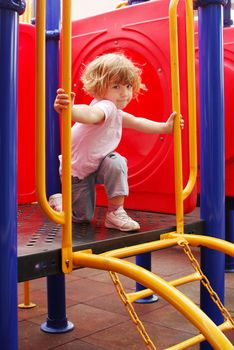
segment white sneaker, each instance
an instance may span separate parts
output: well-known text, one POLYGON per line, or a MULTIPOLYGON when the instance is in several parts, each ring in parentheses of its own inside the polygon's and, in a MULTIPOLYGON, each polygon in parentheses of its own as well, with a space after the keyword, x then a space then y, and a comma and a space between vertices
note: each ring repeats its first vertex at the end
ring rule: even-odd
POLYGON ((117 229, 121 231, 135 231, 140 229, 140 225, 135 221, 128 216, 125 210, 121 207, 120 207, 116 210, 111 212, 107 212, 105 223, 105 227, 110 228, 117 229))
POLYGON ((52 208, 56 211, 61 212, 62 210, 62 195, 61 193, 57 193, 52 195, 49 197, 49 204, 51 207, 52 208))

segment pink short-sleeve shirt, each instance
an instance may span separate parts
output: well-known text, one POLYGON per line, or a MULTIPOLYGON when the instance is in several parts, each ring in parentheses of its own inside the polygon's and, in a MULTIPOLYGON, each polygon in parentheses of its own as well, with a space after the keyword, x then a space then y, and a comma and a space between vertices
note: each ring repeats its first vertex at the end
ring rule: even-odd
MULTIPOLYGON (((105 117, 103 122, 96 124, 87 124, 75 123, 72 128, 71 154, 72 160, 71 167, 72 165, 72 176, 82 179, 97 170, 101 162, 105 157, 108 154, 114 151, 120 142, 122 134, 122 111, 117 109, 114 103, 108 100, 100 100, 102 101, 93 100, 91 103, 92 107, 94 105, 103 110, 105 117)), ((61 156, 59 156, 60 161, 61 163, 61 156)))

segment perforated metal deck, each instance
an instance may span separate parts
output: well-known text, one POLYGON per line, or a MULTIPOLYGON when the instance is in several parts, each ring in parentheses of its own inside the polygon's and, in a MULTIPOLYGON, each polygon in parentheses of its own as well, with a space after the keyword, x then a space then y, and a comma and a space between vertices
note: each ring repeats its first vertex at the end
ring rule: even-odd
MULTIPOLYGON (((20 205, 18 209, 18 282, 46 276, 61 272, 61 226, 53 223, 47 218, 37 204, 30 204, 26 205, 20 205)), ((86 249, 92 249, 93 253, 101 253, 110 250, 155 240, 158 240, 161 234, 175 230, 175 216, 156 213, 128 210, 129 215, 140 223, 142 229, 138 232, 130 233, 125 233, 120 231, 104 228, 104 221, 106 208, 98 207, 96 210, 94 219, 91 224, 73 224, 73 247, 74 251, 86 249)), ((203 233, 203 224, 199 217, 199 210, 195 209, 193 212, 185 216, 185 232, 190 233, 194 232, 203 233)))

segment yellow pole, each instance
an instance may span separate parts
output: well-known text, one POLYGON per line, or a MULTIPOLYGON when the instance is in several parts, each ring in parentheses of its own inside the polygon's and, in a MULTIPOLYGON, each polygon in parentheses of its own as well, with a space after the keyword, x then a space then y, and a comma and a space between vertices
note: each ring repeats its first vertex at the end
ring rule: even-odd
POLYGON ((45 0, 37 1, 36 32, 36 182, 37 198, 40 205, 49 218, 55 222, 60 224, 64 224, 64 213, 62 212, 58 213, 49 206, 46 196, 45 159, 46 150, 45 143, 45 73, 45 4, 45 0))
POLYGON ((189 154, 190 172, 188 182, 186 186, 183 191, 183 198, 184 200, 189 196, 193 189, 196 183, 197 175, 197 142, 196 119, 196 88, 195 75, 194 38, 194 21, 193 2, 190 0, 186 0, 186 33, 187 55, 187 67, 188 89, 188 104, 189 126, 189 154))
MULTIPOLYGON (((71 272, 73 267, 72 264, 72 220, 71 215, 72 211, 71 202, 72 201, 71 196, 71 108, 63 111, 62 122, 62 130, 63 134, 62 141, 62 155, 63 159, 62 176, 62 186, 63 210, 66 214, 65 219, 66 219, 63 227, 62 242, 62 269, 64 273, 71 272)), ((71 0, 64 0, 62 10, 62 87, 70 97, 71 95, 71 0)))
POLYGON ((193 4, 191 0, 186 1, 186 34, 187 56, 187 67, 188 89, 188 104, 189 126, 189 178, 187 184, 183 190, 182 154, 181 133, 179 124, 180 106, 180 92, 179 69, 178 44, 177 15, 177 10, 178 0, 172 0, 169 9, 170 14, 169 18, 170 22, 170 38, 171 60, 172 97, 173 110, 176 110, 177 114, 174 131, 174 151, 175 175, 176 214, 177 233, 184 233, 183 202, 191 193, 196 183, 197 173, 197 165, 196 122, 196 96, 195 73, 194 44, 193 4))
MULTIPOLYGON (((69 109, 63 113, 63 117, 62 124, 63 128, 62 147, 63 162, 62 181, 62 195, 63 211, 59 213, 52 209, 49 205, 46 197, 45 160, 46 149, 45 144, 45 54, 45 0, 37 1, 36 36, 36 90, 36 179, 37 197, 40 205, 49 218, 55 222, 63 225, 62 234, 62 268, 64 273, 72 272, 72 235, 71 212, 71 110, 69 109)), ((62 63, 64 67, 62 77, 62 85, 68 94, 71 95, 71 1, 67 0, 63 2, 63 11, 62 30, 63 34, 62 49, 62 63)))
POLYGON ((24 303, 19 304, 18 307, 24 309, 33 308, 37 305, 35 303, 31 303, 30 300, 30 286, 29 281, 25 281, 24 284, 24 303))
POLYGON ((180 126, 180 96, 179 73, 178 43, 177 19, 177 15, 176 11, 177 9, 178 0, 171 0, 169 8, 169 15, 170 37, 170 45, 171 67, 172 94, 172 109, 177 112, 177 116, 175 120, 174 127, 174 157, 175 179, 175 190, 176 212, 176 219, 177 233, 184 233, 184 228, 183 189, 182 161, 181 129, 180 126))

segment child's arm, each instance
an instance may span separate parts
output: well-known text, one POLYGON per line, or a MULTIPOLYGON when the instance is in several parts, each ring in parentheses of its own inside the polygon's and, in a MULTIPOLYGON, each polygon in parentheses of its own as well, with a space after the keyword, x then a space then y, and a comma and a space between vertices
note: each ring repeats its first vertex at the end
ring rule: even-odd
MULTIPOLYGON (((82 104, 78 104, 80 105, 73 105, 72 110, 72 118, 74 121, 86 124, 93 124, 101 122, 105 117, 105 115, 103 111, 99 108, 94 106, 94 107, 88 105, 82 104)), ((72 101, 72 105, 75 95, 73 92, 71 100, 62 88, 61 90, 61 88, 57 90, 57 95, 54 103, 54 107, 56 111, 56 112, 60 113, 64 110, 66 110, 72 101)))
MULTIPOLYGON (((174 120, 176 116, 176 112, 173 112, 169 117, 166 122, 158 122, 154 121, 144 118, 139 118, 132 115, 128 113, 124 112, 123 119, 123 127, 125 128, 129 128, 146 133, 151 134, 168 134, 172 133, 174 124, 174 120)), ((184 121, 182 117, 180 119, 180 125, 183 130, 184 125, 184 121)))

